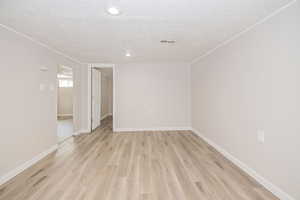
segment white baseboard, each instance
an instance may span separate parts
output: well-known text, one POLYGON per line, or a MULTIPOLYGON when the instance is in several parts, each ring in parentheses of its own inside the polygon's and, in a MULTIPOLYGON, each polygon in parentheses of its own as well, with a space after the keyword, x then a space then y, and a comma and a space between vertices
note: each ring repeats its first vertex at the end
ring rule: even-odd
POLYGON ((81 134, 81 132, 79 131, 75 131, 77 132, 73 132, 73 136, 76 136, 81 134))
POLYGON ((20 166, 9 172, 1 177, 0 178, 0 185, 1 185, 7 182, 25 170, 35 164, 39 161, 46 157, 46 156, 50 154, 58 149, 58 145, 56 144, 47 150, 39 154, 30 160, 26 162, 20 166))
POLYGON ((253 169, 232 155, 220 146, 215 143, 206 137, 198 131, 192 128, 192 131, 213 147, 219 152, 245 172, 252 177, 258 182, 262 185, 281 200, 297 200, 288 194, 272 183, 259 174, 253 169))
POLYGON ((58 114, 58 117, 72 117, 74 115, 72 114, 58 114))
POLYGON ((73 133, 73 135, 76 135, 74 136, 79 135, 83 133, 90 133, 90 131, 86 129, 82 129, 84 130, 80 130, 73 133))
POLYGON ((87 129, 84 129, 83 131, 82 129, 80 133, 90 133, 91 131, 87 129))
POLYGON ((109 113, 105 114, 102 118, 101 116, 101 120, 102 120, 109 116, 112 116, 112 113, 109 113))
POLYGON ((115 128, 114 132, 129 132, 146 131, 172 131, 187 130, 191 130, 191 128, 189 127, 156 127, 152 128, 115 128))

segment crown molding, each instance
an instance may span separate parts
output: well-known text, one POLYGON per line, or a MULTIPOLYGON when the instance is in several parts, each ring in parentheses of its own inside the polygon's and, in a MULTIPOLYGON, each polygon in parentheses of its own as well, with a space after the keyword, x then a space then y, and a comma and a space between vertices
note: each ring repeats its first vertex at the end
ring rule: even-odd
POLYGON ((54 53, 64 57, 70 60, 79 64, 83 64, 83 63, 76 59, 58 50, 53 48, 46 44, 37 40, 32 37, 18 31, 6 25, 2 24, 0 24, 0 28, 1 27, 18 35, 31 41, 36 44, 45 48, 54 53))
POLYGON ((196 58, 192 60, 190 64, 194 64, 206 57, 210 55, 220 48, 236 40, 240 37, 253 29, 257 26, 267 21, 271 18, 277 15, 289 7, 297 2, 297 0, 292 0, 292 1, 273 12, 269 15, 260 20, 254 24, 249 26, 240 32, 234 35, 228 39, 222 42, 215 47, 211 49, 205 53, 196 58))

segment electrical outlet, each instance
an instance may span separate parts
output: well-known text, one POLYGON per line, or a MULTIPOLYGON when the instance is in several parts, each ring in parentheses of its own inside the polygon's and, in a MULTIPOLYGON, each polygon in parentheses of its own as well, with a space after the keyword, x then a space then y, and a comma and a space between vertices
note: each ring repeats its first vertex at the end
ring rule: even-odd
POLYGON ((257 133, 257 139, 259 143, 264 143, 265 141, 265 132, 262 130, 258 130, 257 133))

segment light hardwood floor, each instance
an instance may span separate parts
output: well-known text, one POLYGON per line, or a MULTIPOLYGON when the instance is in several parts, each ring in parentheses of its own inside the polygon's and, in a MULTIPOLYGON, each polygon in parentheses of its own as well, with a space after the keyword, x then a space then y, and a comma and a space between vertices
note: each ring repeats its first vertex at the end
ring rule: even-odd
POLYGON ((191 132, 187 131, 167 131, 124 133, 111 133, 111 120, 107 119, 100 128, 93 133, 80 136, 68 140, 60 146, 58 151, 18 176, 8 183, 0 187, 0 200, 143 200, 245 200, 273 200, 278 199, 223 157, 205 142, 191 132))

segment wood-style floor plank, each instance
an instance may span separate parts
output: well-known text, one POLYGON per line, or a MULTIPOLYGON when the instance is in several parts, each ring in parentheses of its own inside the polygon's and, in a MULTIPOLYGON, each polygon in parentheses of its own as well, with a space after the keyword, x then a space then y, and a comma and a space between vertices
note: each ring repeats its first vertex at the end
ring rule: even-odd
POLYGON ((4 185, 0 186, 0 200, 145 200, 263 200, 279 200, 277 198, 206 143, 190 131, 169 131, 113 133, 111 119, 107 118, 94 133, 81 135, 68 140, 61 144, 58 151, 48 156, 37 164, 22 173, 4 185))

